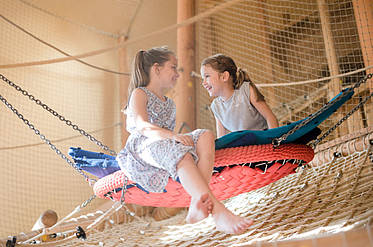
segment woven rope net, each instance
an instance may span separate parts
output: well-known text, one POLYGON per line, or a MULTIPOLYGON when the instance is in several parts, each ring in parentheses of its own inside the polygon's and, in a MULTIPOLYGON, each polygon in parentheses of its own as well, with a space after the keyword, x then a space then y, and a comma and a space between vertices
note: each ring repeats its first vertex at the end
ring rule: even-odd
MULTIPOLYGON (((37 0, 1 0, 0 70, 2 74, 116 151, 122 149, 119 90, 121 79, 117 72, 129 72, 118 67, 120 48, 128 48, 130 60, 135 43, 142 44, 144 48, 166 44, 162 38, 176 39, 177 29, 184 25, 195 23, 196 46, 195 51, 195 76, 191 80, 196 89, 197 128, 215 129, 215 123, 209 107, 211 100, 199 83, 199 64, 204 57, 217 53, 225 53, 233 58, 238 66, 247 70, 282 124, 299 120, 318 110, 341 90, 353 84, 372 71, 373 24, 372 17, 373 2, 364 0, 289 0, 285 1, 237 0, 195 0, 195 17, 183 23, 170 23, 168 27, 160 26, 155 31, 132 37, 122 47, 118 47, 118 37, 130 29, 131 17, 136 15, 138 7, 149 6, 150 12, 140 8, 145 16, 157 12, 152 0, 112 0, 101 3, 110 11, 97 14, 116 17, 114 10, 128 12, 123 23, 129 24, 109 33, 97 23, 88 24, 83 12, 75 17, 59 12, 63 6, 41 5, 37 0), (76 60, 84 54, 84 62, 96 66, 89 66, 76 60)), ((194 225, 185 225, 185 209, 158 218, 170 218, 160 221, 154 219, 155 208, 128 206, 138 214, 134 219, 118 204, 101 209, 107 202, 98 198, 60 225, 67 236, 49 240, 42 244, 53 246, 75 246, 90 245, 119 246, 178 245, 183 246, 246 245, 260 241, 281 241, 346 231, 367 224, 372 216, 372 161, 369 141, 372 137, 373 105, 370 99, 322 142, 316 149, 316 155, 309 167, 263 188, 230 199, 225 204, 234 212, 254 219, 255 223, 248 233, 238 236, 227 236, 216 231, 210 218, 194 225), (85 228, 88 238, 84 243, 73 235, 78 224, 85 228), (340 151, 343 157, 333 158, 334 151, 340 151), (86 230, 95 220, 99 221, 86 230)), ((53 151, 5 106, 1 105, 0 130, 0 162, 5 167, 0 174, 0 235, 3 239, 10 235, 26 236, 40 213, 49 208, 54 209, 62 219, 93 194, 91 187, 53 151)), ((46 111, 6 83, 0 82, 0 93, 65 154, 70 146, 80 146, 88 150, 102 152, 100 148, 46 111)), ((372 92, 372 79, 359 87, 352 99, 320 125, 323 131, 327 130, 372 92)), ((181 92, 171 91, 170 98, 176 98, 181 92)), ((174 0, 166 2, 173 7, 174 0)))
POLYGON ((370 226, 370 222, 373 215, 373 152, 373 145, 369 143, 373 136, 373 128, 368 128, 352 135, 337 139, 332 143, 321 145, 314 159, 310 164, 310 168, 301 170, 263 188, 228 199, 225 205, 235 213, 255 219, 255 223, 248 232, 237 236, 226 235, 216 231, 212 218, 208 218, 196 224, 185 224, 186 211, 184 210, 172 217, 161 221, 155 221, 147 211, 139 212, 143 216, 136 219, 130 216, 125 216, 124 210, 112 213, 94 229, 88 232, 87 240, 83 241, 74 237, 65 242, 43 243, 52 246, 80 246, 84 244, 90 246, 205 246, 258 246, 258 243, 280 243, 287 240, 306 239, 314 239, 314 245, 320 237, 348 231, 355 228, 361 229, 370 226), (334 153, 341 154, 335 157, 334 153))

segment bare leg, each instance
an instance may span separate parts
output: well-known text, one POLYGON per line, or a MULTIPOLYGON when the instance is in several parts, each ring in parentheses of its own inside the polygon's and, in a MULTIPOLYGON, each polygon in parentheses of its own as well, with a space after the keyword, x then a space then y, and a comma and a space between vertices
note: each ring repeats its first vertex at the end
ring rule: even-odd
POLYGON ((194 161, 190 154, 187 154, 178 165, 178 175, 184 188, 192 198, 187 218, 187 223, 194 223, 207 217, 211 212, 218 230, 230 234, 236 234, 244 232, 252 223, 251 220, 235 215, 231 212, 220 202, 214 196, 209 188, 208 184, 198 168, 194 163, 194 161))
POLYGON ((210 131, 205 131, 199 138, 197 142, 196 149, 197 154, 199 158, 197 165, 202 175, 205 179, 205 180, 209 185, 214 165, 215 151, 215 138, 214 134, 210 131))
POLYGON ((194 160, 190 154, 186 154, 183 158, 178 165, 178 175, 184 188, 191 197, 191 202, 189 208, 188 214, 186 220, 189 223, 194 223, 199 221, 207 217, 212 211, 212 202, 208 193, 209 189, 206 182, 194 162, 194 160))

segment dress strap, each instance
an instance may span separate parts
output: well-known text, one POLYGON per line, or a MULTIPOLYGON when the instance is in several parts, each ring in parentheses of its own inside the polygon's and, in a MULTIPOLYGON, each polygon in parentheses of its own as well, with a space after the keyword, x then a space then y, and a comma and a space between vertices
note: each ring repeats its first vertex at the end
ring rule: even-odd
POLYGON ((154 100, 158 100, 160 102, 164 103, 170 101, 167 99, 170 99, 166 96, 162 96, 164 97, 164 100, 162 100, 156 95, 151 91, 145 87, 138 87, 141 89, 146 93, 148 97, 153 99, 154 100))
POLYGON ((146 96, 151 97, 153 94, 150 90, 145 87, 140 87, 138 88, 142 90, 148 95, 146 96))

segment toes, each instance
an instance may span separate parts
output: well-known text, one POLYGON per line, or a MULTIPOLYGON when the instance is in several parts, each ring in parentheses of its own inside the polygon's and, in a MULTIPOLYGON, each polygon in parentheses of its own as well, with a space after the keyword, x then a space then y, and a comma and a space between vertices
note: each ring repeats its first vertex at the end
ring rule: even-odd
POLYGON ((253 220, 249 219, 245 219, 245 222, 248 228, 250 226, 255 222, 253 220))
POLYGON ((203 195, 202 195, 200 199, 202 202, 205 202, 210 199, 208 194, 207 193, 203 195))
POLYGON ((211 214, 213 209, 213 204, 208 194, 206 194, 201 197, 201 201, 203 204, 208 214, 211 214))

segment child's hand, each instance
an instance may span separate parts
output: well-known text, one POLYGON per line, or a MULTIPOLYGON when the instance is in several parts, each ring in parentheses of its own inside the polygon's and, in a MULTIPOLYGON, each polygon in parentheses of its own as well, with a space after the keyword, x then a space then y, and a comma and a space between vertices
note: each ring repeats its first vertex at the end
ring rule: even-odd
POLYGON ((194 144, 192 137, 187 135, 179 134, 177 134, 173 136, 173 139, 176 141, 188 146, 193 146, 194 144))

